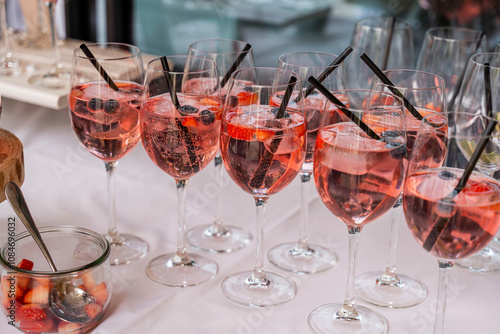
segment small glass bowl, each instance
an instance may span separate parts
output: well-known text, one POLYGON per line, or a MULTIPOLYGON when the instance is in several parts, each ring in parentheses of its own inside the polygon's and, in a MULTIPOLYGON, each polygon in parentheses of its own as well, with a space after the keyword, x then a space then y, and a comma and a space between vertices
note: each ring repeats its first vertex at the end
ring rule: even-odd
POLYGON ((66 226, 55 226, 39 228, 40 233, 58 269, 57 273, 52 272, 46 260, 31 235, 26 231, 15 235, 15 221, 10 217, 8 225, 9 232, 7 241, 0 249, 0 260, 2 265, 0 299, 1 305, 8 322, 22 332, 27 333, 88 333, 98 325, 109 307, 112 291, 112 280, 109 260, 110 248, 109 244, 105 238, 99 234, 90 230, 78 227, 66 226), (91 320, 84 324, 66 322, 56 317, 48 307, 48 293, 61 280, 79 287, 96 298, 96 303, 85 309, 91 320), (24 258, 34 263, 32 270, 21 269, 17 267, 24 258))

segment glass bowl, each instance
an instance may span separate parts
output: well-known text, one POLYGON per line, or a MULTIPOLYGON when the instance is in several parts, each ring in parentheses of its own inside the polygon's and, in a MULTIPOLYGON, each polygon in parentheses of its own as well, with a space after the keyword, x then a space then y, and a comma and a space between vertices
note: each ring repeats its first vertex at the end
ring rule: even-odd
POLYGON ((85 333, 89 332, 98 325, 109 307, 112 290, 112 280, 109 260, 110 248, 109 244, 103 236, 90 230, 78 227, 66 226, 55 226, 39 228, 40 233, 58 269, 57 273, 52 272, 46 260, 31 235, 26 231, 15 235, 15 220, 10 217, 8 225, 8 240, 0 249, 0 260, 2 265, 0 299, 2 309, 9 323, 24 333, 85 333), (67 322, 56 317, 48 307, 48 295, 52 288, 62 281, 79 287, 96 298, 95 304, 85 306, 85 311, 91 320, 85 324, 67 322))

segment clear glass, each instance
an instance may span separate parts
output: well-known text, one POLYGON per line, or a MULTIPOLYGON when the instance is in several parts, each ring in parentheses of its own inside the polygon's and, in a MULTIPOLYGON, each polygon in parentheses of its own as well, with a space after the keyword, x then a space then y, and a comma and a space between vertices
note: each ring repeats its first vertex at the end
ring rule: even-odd
MULTIPOLYGON (((249 243, 252 238, 251 234, 243 228, 237 226, 225 224, 222 219, 222 207, 223 203, 222 194, 222 188, 224 173, 223 163, 219 151, 214 160, 215 174, 217 179, 218 191, 213 203, 214 213, 214 218, 211 224, 207 224, 199 225, 187 231, 187 239, 190 245, 202 250, 218 253, 223 252, 231 252, 243 248, 249 243)), ((194 56, 205 57, 211 59, 216 63, 219 79, 221 83, 221 95, 223 101, 226 97, 230 75, 236 70, 250 67, 254 67, 254 59, 252 47, 247 43, 242 41, 227 39, 207 39, 194 42, 189 47, 188 54, 194 56)))
MULTIPOLYGON (((327 99, 321 94, 315 90, 304 98, 304 105, 307 122, 307 132, 306 157, 300 171, 301 187, 300 197, 301 201, 301 215, 298 240, 294 242, 286 242, 273 247, 268 253, 268 260, 281 269, 298 273, 310 274, 326 270, 336 265, 338 260, 337 255, 327 247, 309 242, 308 233, 308 213, 310 196, 309 192, 313 169, 313 156, 316 139, 324 107, 327 99)), ((279 56, 278 67, 298 73, 305 95, 310 85, 307 79, 311 76, 318 78, 324 73, 331 73, 321 82, 330 92, 346 89, 346 79, 344 65, 331 66, 338 56, 333 54, 321 52, 293 52, 279 56)))
MULTIPOLYGON (((400 308, 413 306, 422 302, 427 297, 427 290, 423 283, 410 276, 396 272, 396 261, 399 227, 400 221, 404 218, 402 214, 402 195, 398 200, 391 211, 391 232, 389 242, 389 254, 385 271, 374 271, 363 273, 356 278, 356 293, 362 299, 375 305, 393 308, 400 308)), ((417 111, 419 115, 424 116, 428 114, 446 110, 444 79, 431 73, 412 70, 389 70, 383 72, 397 89, 417 111)), ((406 125, 408 156, 410 155, 417 132, 420 126, 421 117, 414 117, 406 107, 406 125)), ((390 93, 392 92, 388 85, 382 83, 378 77, 374 77, 372 81, 372 89, 384 91, 390 93)))
POLYGON ((169 56, 155 59, 148 64, 141 109, 141 133, 142 143, 150 159, 163 171, 174 178, 176 184, 178 201, 177 208, 177 248, 175 252, 161 255, 151 260, 146 269, 148 277, 158 283, 169 286, 182 287, 198 285, 215 277, 219 266, 213 261, 203 256, 186 252, 186 227, 185 214, 187 185, 190 178, 207 166, 214 158, 219 148, 220 124, 220 91, 215 62, 207 58, 188 56, 169 56))
MULTIPOLYGON (((492 117, 493 115, 497 115, 500 110, 500 100, 498 93, 500 90, 500 84, 497 79, 500 74, 500 53, 478 53, 471 57, 466 68, 463 85, 462 85, 455 103, 455 110, 481 114, 492 117), (489 79, 489 86, 488 88, 486 82, 489 79)), ((476 254, 465 259, 455 262, 459 266, 475 272, 486 273, 494 273, 500 271, 500 234, 497 234, 493 241, 486 247, 476 254)), ((500 160, 493 159, 491 164, 478 164, 478 170, 492 177, 500 168, 500 160)))
POLYGON ((14 57, 12 53, 12 45, 6 17, 6 7, 5 0, 0 0, 0 27, 2 35, 1 37, 2 41, 2 55, 0 58, 0 76, 19 76, 22 72, 22 67, 19 60, 14 57))
MULTIPOLYGON (((46 334, 75 331, 88 332, 97 326, 103 319, 109 307, 112 293, 112 279, 111 270, 108 258, 110 253, 109 244, 104 237, 92 231, 80 227, 64 226, 51 226, 38 229, 58 269, 57 273, 52 272, 45 258, 34 240, 29 233, 25 231, 14 236, 11 242, 15 243, 16 247, 14 258, 9 255, 9 243, 5 243, 1 248, 0 257, 2 265, 2 272, 0 298, 3 312, 9 322, 22 332, 27 333, 42 332, 46 334), (47 305, 49 293, 53 287, 61 284, 61 282, 78 286, 94 297, 96 301, 92 306, 94 313, 92 318, 87 323, 65 322, 56 317, 47 305), (38 311, 40 319, 33 320, 19 319, 14 320, 16 316, 21 314, 25 309, 38 311), (13 276, 15 277, 14 289, 15 293, 11 294, 7 293, 13 276), (28 260, 32 262, 33 268, 29 270, 28 260), (32 295, 38 296, 33 300, 29 300, 32 295), (9 309, 12 304, 16 307, 9 309)), ((7 221, 9 232, 15 233, 21 223, 12 217, 7 221)))
POLYGON ((49 17, 51 40, 51 47, 53 51, 53 61, 48 71, 46 72, 38 73, 30 77, 28 81, 31 84, 35 86, 51 89, 58 89, 67 88, 69 83, 70 75, 67 69, 65 69, 61 61, 61 58, 59 44, 59 36, 56 28, 55 13, 57 0, 43 0, 48 9, 49 17))
POLYGON ((353 87, 366 89, 370 88, 373 75, 370 69, 360 60, 360 56, 365 52, 375 64, 383 70, 390 69, 409 69, 414 67, 413 32, 411 27, 406 21, 396 20, 392 30, 392 17, 379 16, 367 18, 360 20, 355 24, 351 37, 351 45, 354 50, 351 56, 346 61, 346 67, 348 87, 353 87))
POLYGON ((421 124, 410 159, 403 197, 403 204, 406 220, 411 233, 422 247, 438 259, 440 269, 438 299, 436 306, 434 334, 444 334, 445 327, 446 294, 450 277, 450 270, 456 261, 467 257, 479 251, 492 240, 500 225, 500 183, 487 175, 473 170, 475 165, 468 165, 471 154, 479 148, 478 163, 490 163, 490 156, 498 156, 500 152, 498 124, 495 119, 476 114, 460 111, 456 112, 445 112, 426 116, 421 124), (455 144, 468 159, 463 159, 463 155, 458 155, 456 150, 449 150, 451 144, 455 144), (470 171, 468 179, 462 179, 470 171), (492 130, 491 135, 486 131, 492 130))
POLYGON ((92 154, 104 161, 106 170, 108 190, 108 207, 109 225, 106 237, 111 245, 110 263, 113 265, 124 264, 144 257, 148 250, 148 244, 139 237, 129 234, 119 234, 117 230, 115 196, 115 171, 118 161, 131 151, 138 143, 140 139, 139 112, 144 76, 142 57, 138 48, 131 45, 116 43, 88 44, 87 47, 94 56, 89 58, 80 48, 74 50, 70 81, 71 87, 68 100, 70 117, 73 131, 81 144, 92 154), (95 60, 111 79, 111 84, 117 84, 116 90, 104 79, 94 65, 95 60))
POLYGON ((229 175, 238 186, 254 197, 257 211, 256 239, 257 243, 256 261, 253 270, 230 275, 224 279, 221 286, 223 295, 231 301, 241 305, 263 307, 281 304, 292 299, 296 293, 296 286, 292 280, 280 274, 264 271, 263 228, 265 221, 265 210, 269 197, 285 188, 298 174, 305 156, 306 140, 306 125, 302 99, 295 103, 294 98, 302 93, 300 79, 296 73, 284 69, 258 67, 245 69, 234 72, 230 82, 228 96, 238 96, 237 99, 226 99, 222 120, 221 151, 225 167, 229 175))
POLYGON ((445 82, 447 109, 453 111, 455 99, 463 79, 464 72, 469 59, 475 52, 484 52, 488 49, 486 36, 480 31, 471 29, 456 27, 434 27, 427 30, 425 34, 423 43, 417 60, 416 69, 436 74, 443 78, 445 82))
POLYGON ((388 325, 386 319, 378 313, 368 308, 355 306, 354 299, 354 287, 358 240, 363 226, 375 220, 390 210, 397 200, 402 190, 404 180, 406 148, 405 117, 401 99, 393 95, 374 90, 359 90, 353 89, 333 93, 342 99, 348 107, 331 110, 326 106, 320 127, 314 154, 314 174, 315 184, 321 199, 327 208, 347 226, 349 237, 349 258, 345 300, 341 303, 335 303, 322 306, 312 311, 309 317, 309 327, 313 333, 387 333, 388 325), (347 114, 343 110, 357 115, 363 124, 346 119, 347 114), (366 126, 375 134, 362 130, 361 124, 366 126))

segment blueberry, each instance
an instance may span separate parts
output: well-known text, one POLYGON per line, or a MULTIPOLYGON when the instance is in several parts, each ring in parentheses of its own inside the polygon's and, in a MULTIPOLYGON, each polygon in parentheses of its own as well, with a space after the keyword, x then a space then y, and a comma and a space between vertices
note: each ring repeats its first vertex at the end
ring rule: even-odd
POLYGON ((233 108, 237 106, 238 106, 239 102, 238 98, 236 96, 232 95, 228 97, 227 98, 227 108, 233 108))
POLYGON ((120 104, 117 100, 111 99, 104 102, 104 112, 108 115, 112 116, 112 115, 116 114, 120 106, 120 104))
POLYGON ((438 175, 438 177, 444 180, 451 180, 457 178, 457 177, 454 173, 450 171, 444 170, 445 171, 441 171, 438 175))
POLYGON ((197 108, 194 107, 190 105, 182 105, 178 110, 181 115, 185 116, 191 114, 197 113, 197 108))
MULTIPOLYGON (((272 109, 271 108, 271 113, 276 117, 278 115, 279 109, 280 108, 276 107, 272 109)), ((284 113, 282 118, 288 118, 292 116, 288 113, 289 112, 284 111, 286 112, 284 113)))
POLYGON ((201 118, 201 120, 200 118, 202 124, 208 126, 212 124, 215 120, 215 114, 209 110, 206 109, 200 112, 201 118))
POLYGON ((102 110, 104 106, 104 103, 102 99, 98 98, 92 98, 92 99, 88 101, 87 106, 88 110, 94 113, 102 110))
POLYGON ((402 136, 401 132, 393 130, 390 130, 383 132, 381 135, 384 141, 387 141, 388 139, 395 138, 402 136))
POLYGON ((385 146, 386 149, 391 149, 390 153, 393 158, 399 160, 406 157, 407 155, 407 146, 404 144, 397 142, 389 141, 385 146))

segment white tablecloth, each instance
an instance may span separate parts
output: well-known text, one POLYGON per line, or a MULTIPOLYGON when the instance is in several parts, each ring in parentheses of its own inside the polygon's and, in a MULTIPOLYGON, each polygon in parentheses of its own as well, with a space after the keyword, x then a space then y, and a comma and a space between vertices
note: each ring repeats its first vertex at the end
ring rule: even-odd
MULTIPOLYGON (((104 320, 95 330, 95 334, 181 333, 254 334, 308 333, 307 316, 315 307, 331 302, 342 301, 344 297, 347 267, 347 228, 327 210, 313 190, 310 209, 310 237, 312 241, 331 247, 339 255, 339 264, 332 270, 312 275, 289 275, 297 282, 298 289, 296 298, 281 306, 258 309, 239 306, 228 301, 221 295, 220 286, 222 279, 232 273, 253 268, 255 256, 255 240, 245 249, 229 254, 204 254, 219 262, 219 271, 215 279, 195 287, 183 288, 169 288, 150 281, 145 274, 145 266, 153 258, 176 247, 176 193, 173 179, 154 165, 140 145, 120 162, 117 171, 117 214, 119 231, 137 234, 149 242, 150 250, 145 259, 128 265, 113 267, 114 289, 111 307, 104 320)), ((22 188, 36 222, 41 226, 63 224, 80 225, 103 233, 107 228, 107 195, 104 163, 81 148, 71 130, 67 112, 51 110, 3 98, 3 113, 0 120, 0 126, 14 133, 24 144, 26 178, 22 188)), ((447 333, 500 333, 500 279, 499 275, 481 275, 468 272, 457 267, 453 274, 448 302, 446 323, 447 333)), ((430 291, 428 297, 421 305, 404 309, 390 309, 371 306, 388 319, 390 333, 404 334, 431 333, 434 319, 438 277, 437 261, 418 245, 402 221, 398 254, 398 270, 422 280, 430 291)), ((264 246, 265 252, 278 243, 294 240, 298 237, 300 184, 297 178, 288 188, 271 198, 267 210, 264 246)), ((388 255, 389 220, 387 215, 382 219, 366 226, 361 235, 357 272, 383 269, 388 255)), ((215 182, 213 166, 207 168, 191 179, 188 192, 188 227, 212 221, 212 201, 215 182)), ((223 190, 223 218, 225 222, 245 227, 255 234, 255 208, 253 200, 228 178, 223 190)), ((15 216, 8 203, 0 203, 0 242, 6 238, 8 216, 15 216)), ((0 334, 17 333, 5 320, 0 322, 0 334)), ((279 271, 266 260, 265 265, 267 270, 279 271)), ((370 306, 358 299, 358 304, 370 306)))

